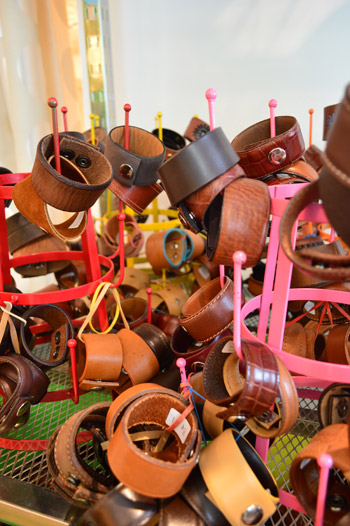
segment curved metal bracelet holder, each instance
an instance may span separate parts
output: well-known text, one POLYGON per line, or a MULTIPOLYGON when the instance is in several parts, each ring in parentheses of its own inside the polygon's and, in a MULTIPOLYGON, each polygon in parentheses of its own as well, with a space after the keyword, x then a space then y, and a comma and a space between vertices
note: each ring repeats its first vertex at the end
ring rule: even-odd
MULTIPOLYGON (((348 365, 342 365, 311 360, 286 353, 281 350, 286 320, 288 301, 293 300, 329 301, 335 303, 350 304, 350 296, 348 292, 334 290, 306 288, 290 289, 290 285, 293 263, 287 258, 279 244, 279 228, 280 220, 288 203, 288 198, 293 196, 304 184, 270 186, 272 220, 262 295, 257 296, 249 301, 240 309, 241 273, 242 264, 245 254, 241 252, 235 253, 233 257, 235 269, 234 298, 234 342, 237 353, 241 358, 240 345, 241 336, 249 340, 256 340, 264 342, 268 334, 267 342, 270 348, 284 363, 290 371, 302 375, 293 377, 300 396, 318 399, 320 392, 305 391, 302 387, 311 387, 324 388, 334 382, 340 382, 349 383, 350 369, 348 365), (245 318, 256 309, 259 310, 259 318, 257 336, 253 335, 245 324, 245 318)), ((332 458, 328 455, 321 455, 318 461, 320 468, 320 475, 316 513, 315 526, 323 526, 323 518, 327 488, 328 473, 332 465, 332 458)), ((329 222, 322 205, 312 203, 299 215, 298 219, 320 223, 325 223, 329 222)), ((284 490, 280 490, 280 503, 300 513, 306 513, 295 496, 284 490)), ((269 440, 258 437, 256 441, 256 449, 266 463, 269 444, 269 440)), ((297 226, 297 221, 293 228, 293 247, 295 245, 297 226)))
MULTIPOLYGON (((97 286, 103 281, 111 281, 114 274, 114 268, 112 259, 98 254, 91 212, 88 212, 88 220, 86 229, 82 236, 82 251, 50 252, 33 254, 26 256, 10 258, 6 233, 6 222, 4 200, 12 198, 12 186, 30 174, 23 173, 21 174, 5 174, 0 176, 0 230, 2 234, 0 238, 0 302, 3 306, 5 301, 20 305, 35 305, 49 303, 57 303, 71 300, 91 295, 95 292, 97 286), (11 276, 10 269, 16 266, 46 261, 59 260, 57 259, 72 260, 84 260, 88 283, 69 289, 54 292, 13 294, 2 292, 4 284, 11 284, 11 276), (102 279, 101 266, 106 271, 102 279)), ((77 405, 80 394, 87 394, 78 389, 77 378, 74 374, 75 354, 75 340, 69 340, 70 354, 72 364, 73 388, 48 392, 40 402, 51 402, 71 399, 77 405)), ((27 442, 25 441, 11 440, 0 437, 0 446, 9 449, 42 449, 45 440, 30 441, 31 445, 19 447, 18 442, 27 442)), ((108 325, 107 311, 103 301, 97 310, 97 320, 102 330, 108 325)), ((47 328, 47 324, 41 324, 35 332, 44 332, 47 328)), ((79 327, 82 322, 78 320, 73 320, 73 327, 79 327)), ((124 213, 120 219, 120 227, 123 231, 124 213)), ((123 278, 125 268, 121 268, 121 280, 123 278)))

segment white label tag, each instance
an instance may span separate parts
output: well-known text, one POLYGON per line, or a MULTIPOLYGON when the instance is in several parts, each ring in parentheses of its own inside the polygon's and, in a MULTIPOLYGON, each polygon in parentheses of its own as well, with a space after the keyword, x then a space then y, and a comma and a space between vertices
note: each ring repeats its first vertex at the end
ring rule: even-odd
MULTIPOLYGON (((181 442, 184 443, 190 431, 190 425, 186 419, 184 419, 174 430, 180 439, 181 442)), ((181 414, 176 410, 173 408, 171 408, 168 415, 166 419, 166 424, 170 427, 181 414)))
POLYGON ((198 271, 204 279, 206 279, 210 278, 210 273, 208 269, 203 265, 200 267, 199 267, 198 271))

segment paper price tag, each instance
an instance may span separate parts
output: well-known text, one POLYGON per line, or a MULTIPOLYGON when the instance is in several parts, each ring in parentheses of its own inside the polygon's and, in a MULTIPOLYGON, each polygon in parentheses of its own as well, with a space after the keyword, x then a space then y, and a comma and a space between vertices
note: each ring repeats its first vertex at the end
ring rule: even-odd
MULTIPOLYGON (((184 443, 190 431, 190 425, 186 419, 184 419, 174 430, 180 439, 181 443, 184 443)), ((168 415, 166 419, 166 424, 170 427, 181 414, 178 411, 173 408, 171 408, 168 415)))
POLYGON ((199 267, 198 271, 204 279, 209 279, 210 277, 210 273, 208 269, 203 265, 204 266, 199 267))

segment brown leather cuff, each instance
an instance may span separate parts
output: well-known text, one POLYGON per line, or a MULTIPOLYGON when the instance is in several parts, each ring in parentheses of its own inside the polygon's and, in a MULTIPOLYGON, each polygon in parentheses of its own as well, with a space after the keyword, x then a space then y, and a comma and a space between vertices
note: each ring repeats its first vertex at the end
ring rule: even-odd
POLYGON ((0 434, 6 433, 13 428, 18 427, 26 423, 30 414, 30 406, 38 403, 46 393, 50 380, 43 371, 25 357, 14 354, 10 354, 0 357, 0 387, 4 396, 4 403, 0 411, 0 434))
POLYGON ((276 136, 271 139, 270 124, 270 119, 266 119, 255 124, 244 130, 232 140, 231 144, 236 151, 240 158, 240 164, 249 178, 261 178, 273 172, 280 171, 297 160, 303 155, 305 147, 301 131, 297 120, 291 116, 279 116, 275 118, 276 130, 276 136))
POLYGON ((335 104, 324 107, 324 112, 323 133, 323 139, 324 141, 328 140, 328 134, 334 122, 336 113, 340 105, 339 103, 335 104))
POLYGON ((204 135, 210 132, 210 126, 204 121, 196 117, 193 117, 190 122, 184 133, 184 137, 191 142, 199 139, 204 135))

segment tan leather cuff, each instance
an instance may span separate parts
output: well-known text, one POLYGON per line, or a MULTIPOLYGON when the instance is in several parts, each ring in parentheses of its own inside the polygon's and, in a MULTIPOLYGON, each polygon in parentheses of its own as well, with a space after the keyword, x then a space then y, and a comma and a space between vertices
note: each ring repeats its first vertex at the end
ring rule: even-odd
MULTIPOLYGON (((134 268, 126 267, 124 270, 124 279, 119 287, 122 291, 125 297, 134 295, 140 290, 146 288, 150 286, 150 279, 149 274, 142 270, 134 268)), ((120 270, 117 274, 113 281, 114 283, 118 281, 120 276, 120 270)))
POLYGON ((237 433, 233 430, 227 429, 202 450, 199 461, 199 466, 204 480, 208 488, 207 496, 219 509, 231 525, 260 524, 273 514, 279 501, 278 490, 276 483, 272 475, 257 453, 243 437, 237 438, 237 433), (239 473, 238 477, 232 477, 232 473, 239 473))
MULTIPOLYGON (((159 309, 164 302, 166 310, 169 314, 179 316, 184 305, 188 298, 187 294, 183 291, 181 287, 175 285, 169 284, 165 288, 157 290, 153 290, 151 297, 151 305, 152 309, 159 309)), ((148 297, 145 289, 138 292, 135 296, 137 298, 141 298, 147 301, 148 297)))

